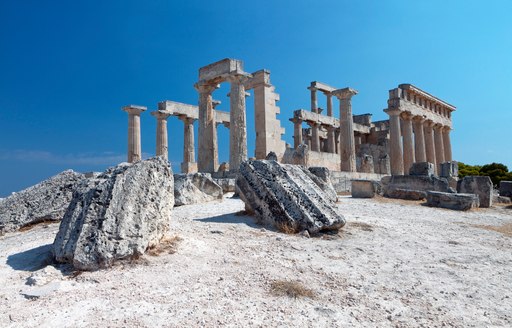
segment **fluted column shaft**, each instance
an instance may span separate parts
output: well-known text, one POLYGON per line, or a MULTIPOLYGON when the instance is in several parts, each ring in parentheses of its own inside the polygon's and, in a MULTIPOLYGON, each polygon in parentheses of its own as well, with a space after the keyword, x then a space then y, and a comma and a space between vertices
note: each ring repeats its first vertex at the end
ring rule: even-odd
POLYGON ((141 153, 142 155, 141 146, 140 118, 140 114, 148 108, 141 106, 135 106, 131 105, 123 107, 123 110, 128 113, 128 145, 127 160, 130 164, 141 160, 141 153))
POLYGON ((426 162, 425 141, 423 124, 424 120, 422 117, 414 117, 413 120, 414 135, 415 147, 415 158, 416 162, 426 162))
POLYGON ((451 145, 450 134, 451 128, 447 126, 445 126, 443 130, 443 137, 444 147, 445 157, 445 161, 452 161, 452 152, 451 145))
POLYGON ((230 171, 234 172, 238 171, 240 164, 248 159, 247 141, 246 94, 245 87, 243 83, 247 78, 243 75, 231 75, 228 79, 231 85, 230 94, 230 150, 229 165, 230 171))
POLYGON ((390 157, 391 175, 404 175, 404 168, 402 146, 401 138, 400 119, 400 110, 396 109, 388 109, 386 111, 390 118, 390 157))
POLYGON ((340 102, 340 157, 341 161, 340 166, 341 171, 355 172, 356 170, 355 143, 353 125, 353 119, 351 103, 351 99, 353 95, 357 94, 357 91, 350 88, 345 88, 333 91, 332 94, 338 98, 340 102))
POLYGON ((199 93, 199 109, 198 118, 199 122, 198 131, 199 136, 198 143, 198 170, 201 172, 215 172, 218 167, 218 154, 217 150, 218 146, 217 141, 217 133, 215 121, 215 113, 212 101, 212 93, 218 86, 214 84, 196 84, 195 86, 199 93))
POLYGON ((403 156, 404 174, 408 175, 410 169, 415 161, 415 155, 413 141, 412 116, 408 113, 402 113, 401 118, 402 116, 403 130, 402 128, 403 134, 403 156))
POLYGON ((426 156, 427 162, 433 163, 435 168, 437 171, 437 165, 435 151, 434 140, 433 127, 434 123, 429 120, 424 123, 424 132, 425 142, 426 156))
POLYGON ((434 127, 434 132, 435 150, 436 164, 436 168, 439 173, 439 167, 441 163, 445 162, 444 153, 444 145, 443 138, 442 125, 438 124, 437 123, 434 127))

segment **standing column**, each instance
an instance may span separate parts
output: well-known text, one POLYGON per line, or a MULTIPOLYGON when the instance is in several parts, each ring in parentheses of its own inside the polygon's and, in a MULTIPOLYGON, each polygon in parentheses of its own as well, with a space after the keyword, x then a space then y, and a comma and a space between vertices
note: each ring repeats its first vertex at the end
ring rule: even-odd
POLYGON ((451 128, 448 126, 444 126, 443 131, 444 152, 445 154, 445 161, 450 162, 452 161, 452 152, 451 145, 450 134, 451 128))
POLYGON ((389 115, 390 119, 390 157, 391 175, 403 175, 404 173, 403 159, 402 146, 401 136, 400 121, 400 113, 401 113, 399 109, 388 109, 384 111, 389 115))
POLYGON ((326 127, 327 129, 327 151, 330 153, 335 153, 336 142, 335 139, 335 128, 332 126, 328 126, 326 127))
POLYGON ((415 161, 415 157, 413 141, 412 114, 405 112, 401 114, 403 126, 403 156, 404 174, 408 175, 410 169, 415 161))
POLYGON ((244 83, 247 79, 245 75, 232 75, 227 78, 231 85, 230 94, 230 148, 229 167, 231 172, 237 172, 241 163, 247 160, 248 156, 247 145, 247 134, 246 111, 246 93, 244 83))
POLYGON ((150 113, 157 119, 156 142, 156 156, 160 156, 168 160, 168 142, 167 123, 167 119, 170 115, 170 114, 159 110, 150 113))
POLYGON ((318 106, 317 97, 317 92, 316 94, 317 89, 313 87, 308 87, 308 88, 311 92, 311 111, 315 113, 317 113, 318 106))
POLYGON ((415 146, 415 156, 416 162, 426 162, 425 143, 423 123, 425 120, 424 118, 416 115, 413 119, 414 136, 415 146))
POLYGON ((356 90, 349 88, 334 90, 332 94, 338 98, 340 102, 340 135, 341 139, 340 146, 340 153, 341 163, 340 167, 341 171, 356 172, 356 164, 355 147, 351 101, 352 96, 357 94, 356 90))
POLYGON ((195 162, 194 135, 194 126, 193 126, 195 119, 181 115, 180 114, 179 119, 183 121, 184 125, 184 138, 183 157, 183 161, 181 164, 181 173, 193 173, 197 172, 197 163, 195 162))
POLYGON ((141 145, 140 122, 140 115, 142 112, 147 110, 147 107, 141 106, 130 105, 123 107, 123 111, 128 112, 128 149, 127 160, 130 164, 141 160, 141 145))
POLYGON ((435 152, 436 162, 436 168, 440 173, 440 164, 444 162, 445 162, 444 155, 444 149, 443 134, 442 130, 443 126, 440 124, 435 124, 434 127, 435 152))
POLYGON ((433 128, 434 124, 431 120, 426 120, 424 126, 425 148, 426 152, 426 156, 427 162, 429 162, 433 164, 436 171, 437 173, 437 166, 435 153, 434 140, 433 128))
POLYGON ((311 128, 311 150, 314 151, 318 152, 320 151, 320 147, 319 128, 319 124, 315 122, 306 122, 309 124, 311 128))
POLYGON ((294 124, 294 149, 297 149, 299 145, 303 142, 302 139, 302 120, 301 120, 297 118, 290 119, 294 124))
POLYGON ((332 117, 333 115, 333 107, 332 94, 329 92, 325 92, 324 94, 326 95, 327 99, 327 116, 332 117))
POLYGON ((212 101, 212 92, 219 86, 216 84, 206 84, 196 84, 195 87, 199 93, 199 109, 198 118, 199 122, 198 131, 199 136, 198 143, 198 172, 214 172, 218 169, 217 134, 215 122, 215 113, 212 101))

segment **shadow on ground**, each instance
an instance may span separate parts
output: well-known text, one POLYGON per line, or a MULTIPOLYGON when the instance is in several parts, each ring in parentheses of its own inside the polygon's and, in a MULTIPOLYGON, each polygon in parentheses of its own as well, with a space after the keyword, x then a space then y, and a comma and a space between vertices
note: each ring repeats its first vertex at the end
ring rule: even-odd
POLYGON ((233 213, 217 216, 199 219, 195 219, 195 221, 213 223, 218 223, 239 224, 245 224, 254 228, 258 228, 262 227, 256 224, 254 218, 246 215, 242 212, 236 212, 238 213, 233 213))
POLYGON ((48 265, 53 263, 52 244, 49 244, 41 246, 26 251, 7 256, 6 264, 15 270, 24 271, 36 271, 45 267, 48 265))

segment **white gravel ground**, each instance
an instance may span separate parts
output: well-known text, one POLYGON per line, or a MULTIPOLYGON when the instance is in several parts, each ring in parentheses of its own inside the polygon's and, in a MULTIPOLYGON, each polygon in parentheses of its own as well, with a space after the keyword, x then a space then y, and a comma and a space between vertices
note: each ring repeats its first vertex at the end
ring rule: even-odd
POLYGON ((416 202, 394 201, 380 198, 367 200, 342 197, 338 207, 349 223, 339 234, 308 238, 296 235, 286 235, 256 225, 251 217, 238 214, 244 207, 240 200, 227 198, 223 201, 175 208, 171 222, 171 236, 180 236, 175 254, 164 253, 159 256, 147 256, 133 263, 124 263, 107 270, 68 275, 64 267, 40 269, 49 263, 48 253, 59 224, 39 225, 28 231, 12 233, 0 237, 0 327, 210 327, 221 326, 244 327, 432 327, 443 326, 466 327, 511 327, 512 320, 512 209, 501 207, 462 212, 425 207, 416 202), (271 286, 274 281, 292 281, 313 291, 315 296, 294 298, 276 295, 271 286), (31 275, 35 281, 34 287, 26 284, 31 275))

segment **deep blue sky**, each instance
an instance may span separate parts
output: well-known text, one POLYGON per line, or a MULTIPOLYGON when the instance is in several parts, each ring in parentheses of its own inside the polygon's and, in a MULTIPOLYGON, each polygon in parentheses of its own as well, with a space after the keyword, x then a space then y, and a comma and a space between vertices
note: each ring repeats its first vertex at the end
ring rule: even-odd
MULTIPOLYGON (((353 110, 355 114, 372 113, 374 121, 387 118, 382 109, 386 107, 388 91, 401 83, 411 83, 456 106, 452 136, 454 159, 471 164, 501 162, 512 168, 511 134, 512 124, 512 1, 282 1, 49 1, 1 0, 0 5, 0 198, 68 168, 82 171, 101 170, 126 159, 127 115, 119 109, 126 104, 144 105, 155 111, 158 102, 166 99, 197 104, 197 94, 193 87, 200 67, 227 57, 242 59, 248 72, 266 68, 272 72, 271 79, 281 97, 281 119, 287 130, 286 141, 292 143, 293 128, 288 119, 296 108, 309 108, 309 81, 319 80, 340 88, 349 86, 360 91, 353 99, 353 110)), ((170 161, 177 164, 182 161, 183 123, 174 118, 169 118, 170 161)), ((147 157, 155 153, 155 120, 147 111, 142 117, 142 148, 147 157)), ((227 161, 227 131, 220 127, 220 161, 227 161)), ((249 97, 248 103, 250 155, 254 152, 252 101, 249 97)), ((219 108, 228 110, 227 85, 213 95, 224 103, 219 108)))

